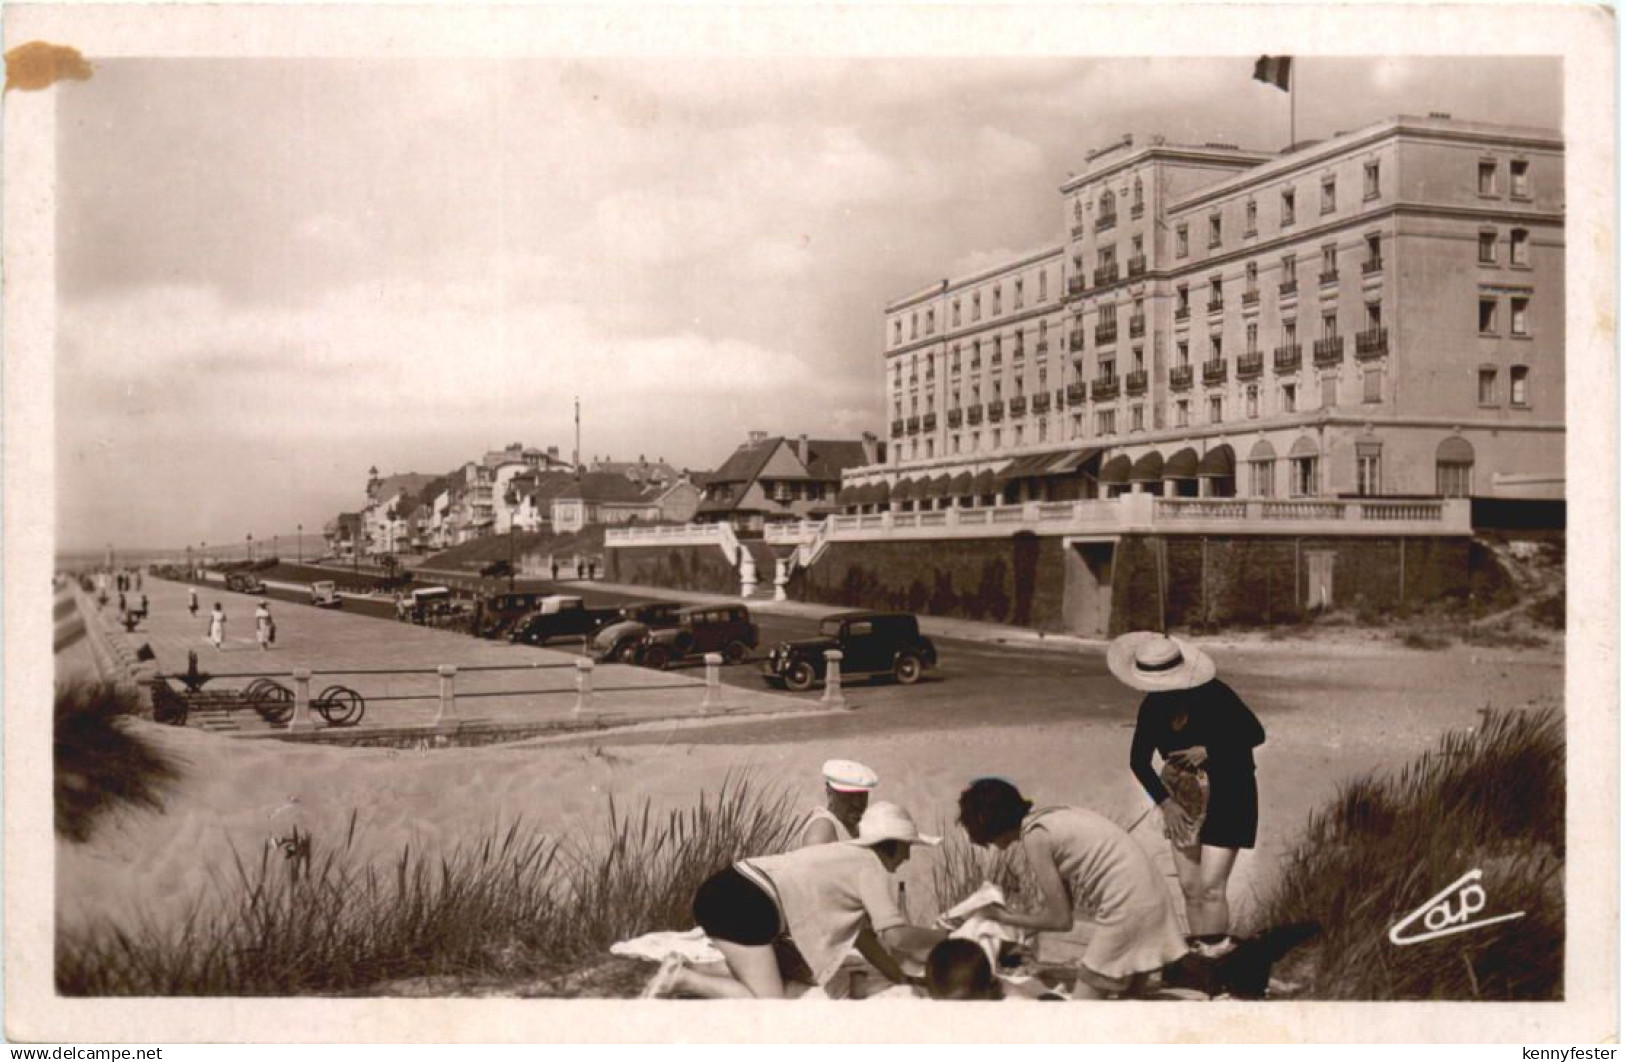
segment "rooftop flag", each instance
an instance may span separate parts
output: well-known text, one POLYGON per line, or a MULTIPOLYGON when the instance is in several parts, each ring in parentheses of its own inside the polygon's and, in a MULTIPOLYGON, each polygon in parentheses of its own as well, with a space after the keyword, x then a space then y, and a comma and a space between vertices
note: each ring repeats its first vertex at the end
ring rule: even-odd
POLYGON ((1282 90, 1290 92, 1292 58, 1288 56, 1260 56, 1256 62, 1253 76, 1255 80, 1269 83, 1282 90))

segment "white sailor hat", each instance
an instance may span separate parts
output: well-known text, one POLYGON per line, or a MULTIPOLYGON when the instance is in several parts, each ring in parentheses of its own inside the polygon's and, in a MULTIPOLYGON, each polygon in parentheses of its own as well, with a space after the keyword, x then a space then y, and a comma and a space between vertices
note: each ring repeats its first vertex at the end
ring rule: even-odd
POLYGON ((862 764, 855 761, 839 759, 833 759, 823 763, 822 772, 825 780, 829 787, 839 792, 868 792, 874 790, 879 784, 879 777, 874 771, 862 764))

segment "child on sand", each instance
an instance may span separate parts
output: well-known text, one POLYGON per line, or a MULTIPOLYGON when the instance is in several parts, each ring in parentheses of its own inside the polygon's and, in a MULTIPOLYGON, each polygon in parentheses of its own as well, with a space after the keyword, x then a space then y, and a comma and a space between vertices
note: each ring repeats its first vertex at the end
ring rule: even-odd
POLYGON ((1006 925, 1038 931, 1067 931, 1073 927, 1075 912, 1082 910, 1096 924, 1080 966, 1074 998, 1094 999, 1123 994, 1140 987, 1147 976, 1188 951, 1161 879, 1146 853, 1124 830, 1104 817, 1080 807, 1049 807, 1035 810, 1014 785, 1000 779, 979 779, 959 795, 960 820, 973 843, 1004 850, 1019 842, 1041 892, 1042 909, 1033 913, 1015 912, 995 904, 978 913, 1006 925))

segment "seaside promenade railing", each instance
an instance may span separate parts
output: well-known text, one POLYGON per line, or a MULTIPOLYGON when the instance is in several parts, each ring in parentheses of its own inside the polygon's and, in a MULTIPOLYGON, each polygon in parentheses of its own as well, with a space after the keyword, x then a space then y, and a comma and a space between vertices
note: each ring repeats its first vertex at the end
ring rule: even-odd
MULTIPOLYGON (((1286 499, 1174 498, 1145 493, 1132 493, 1113 498, 892 512, 832 515, 819 522, 806 520, 767 525, 763 537, 771 545, 795 548, 797 564, 810 565, 831 541, 987 537, 1024 532, 1059 535, 1143 533, 1450 536, 1471 534, 1470 505, 1465 499, 1286 499)), ((610 532, 609 547, 679 542, 683 528, 653 528, 610 532)), ((697 535, 695 542, 714 541, 697 535)), ((712 525, 701 525, 709 535, 712 525)))

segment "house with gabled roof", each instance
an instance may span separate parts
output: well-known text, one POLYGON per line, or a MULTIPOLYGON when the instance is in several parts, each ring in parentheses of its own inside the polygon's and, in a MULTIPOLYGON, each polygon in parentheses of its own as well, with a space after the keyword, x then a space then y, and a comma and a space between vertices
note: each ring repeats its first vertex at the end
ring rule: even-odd
POLYGON ((716 471, 707 475, 694 519, 703 522, 727 522, 740 531, 760 531, 766 524, 820 517, 835 510, 843 470, 885 461, 884 445, 872 435, 850 440, 812 439, 805 435, 793 438, 752 431, 745 442, 716 471))

